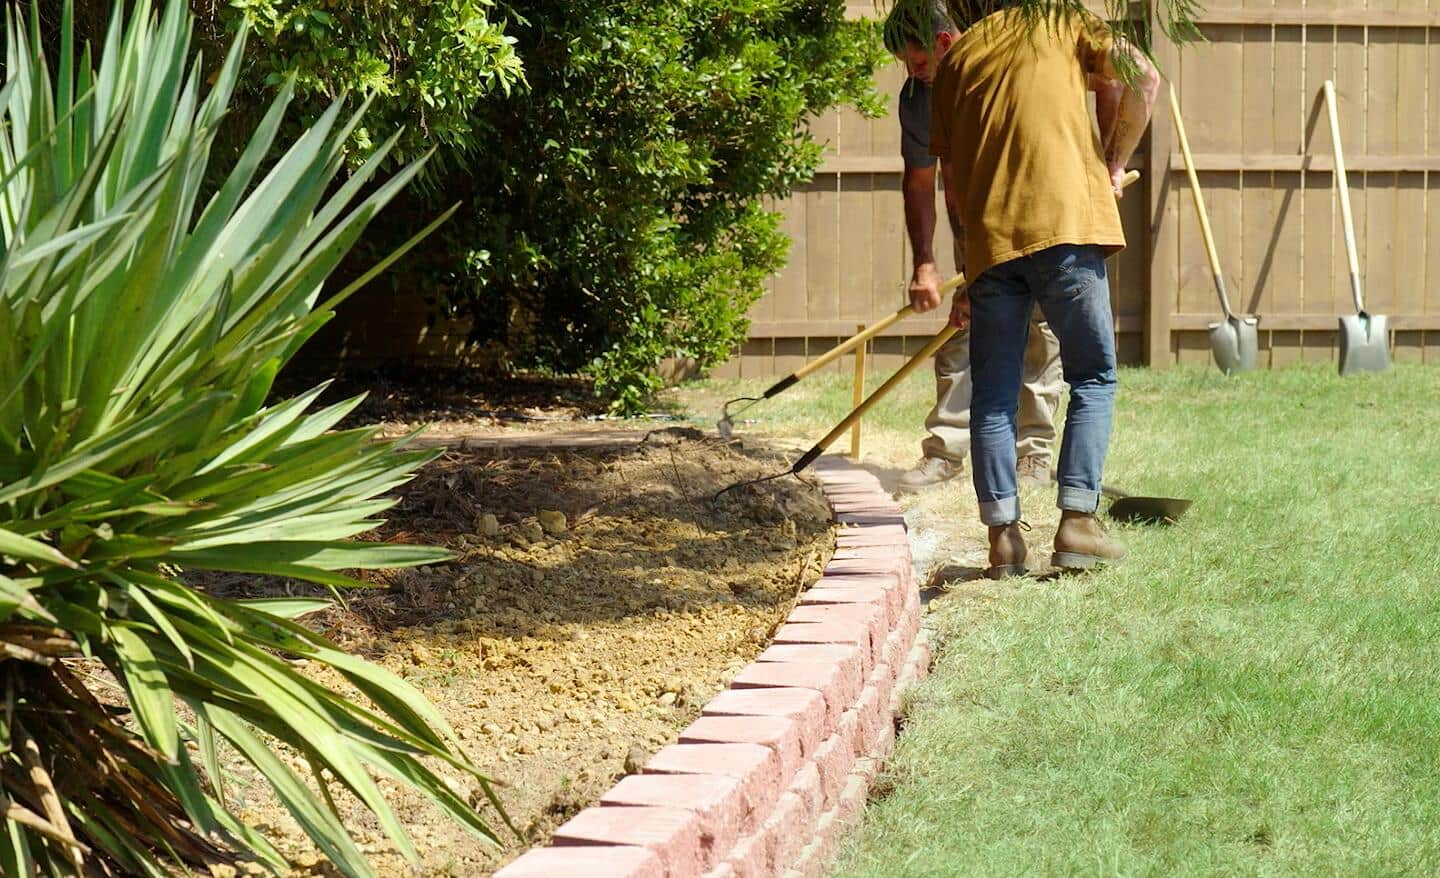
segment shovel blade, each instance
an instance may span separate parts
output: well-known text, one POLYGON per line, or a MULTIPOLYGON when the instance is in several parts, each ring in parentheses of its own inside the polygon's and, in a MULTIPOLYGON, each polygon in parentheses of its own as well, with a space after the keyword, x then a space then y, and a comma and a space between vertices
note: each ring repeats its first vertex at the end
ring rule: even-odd
POLYGON ((1258 321, 1254 318, 1231 318, 1210 325, 1209 329, 1212 351, 1216 364, 1225 375, 1231 375, 1252 370, 1256 367, 1258 356, 1258 321))
POLYGON ((1127 496, 1113 501, 1108 511, 1109 518, 1117 521, 1156 524, 1170 524, 1176 522, 1190 508, 1192 501, 1187 499, 1156 497, 1127 496))
POLYGON ((1361 312, 1354 315, 1346 315, 1339 318, 1340 355, 1339 374, 1343 376, 1364 372, 1380 372, 1388 369, 1390 362, 1388 327, 1388 318, 1382 315, 1371 315, 1361 312))

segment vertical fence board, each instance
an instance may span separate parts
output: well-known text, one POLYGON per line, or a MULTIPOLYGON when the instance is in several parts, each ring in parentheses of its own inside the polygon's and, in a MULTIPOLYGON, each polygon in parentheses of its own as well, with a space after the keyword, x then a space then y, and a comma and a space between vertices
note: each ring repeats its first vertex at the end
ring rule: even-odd
MULTIPOLYGON (((1339 216, 1336 208, 1332 174, 1311 171, 1304 174, 1302 201, 1304 234, 1303 249, 1305 276, 1302 291, 1302 312, 1308 315, 1334 315, 1336 289, 1334 259, 1344 260, 1343 245, 1339 241, 1339 216)), ((1323 94, 1323 82, 1335 76, 1336 28, 1332 26, 1307 26, 1305 30, 1304 91, 1309 111, 1306 122, 1306 150, 1309 155, 1331 154, 1330 135, 1323 94)), ((1334 354, 1325 343, 1323 333, 1302 333, 1302 360, 1328 359, 1334 354)))
MULTIPOLYGON (((1235 292, 1235 307, 1248 314, 1273 312, 1274 308, 1272 291, 1276 225, 1275 181, 1273 172, 1257 171, 1241 173, 1242 242, 1239 266, 1240 281, 1235 292)), ((1241 146, 1245 153, 1276 153, 1277 112, 1274 27, 1248 27, 1243 33, 1243 77, 1241 146)), ((1269 359, 1272 338, 1261 332, 1262 358, 1269 359)))
POLYGON ((874 261, 874 216, 877 211, 869 173, 846 174, 840 178, 840 192, 838 206, 838 313, 841 319, 853 322, 867 322, 873 313, 874 261))
POLYGON ((837 257, 838 205, 837 178, 829 177, 818 180, 822 185, 817 186, 808 193, 806 219, 807 251, 807 277, 805 318, 809 320, 831 320, 840 318, 837 289, 839 280, 839 265, 837 257))
MULTIPOLYGON (((1395 261, 1397 254, 1396 210, 1398 202, 1399 174, 1370 172, 1363 175, 1367 195, 1366 234, 1360 257, 1366 284, 1366 305, 1378 313, 1394 313, 1397 303, 1395 261)), ((1397 102, 1399 89, 1397 61, 1398 30, 1394 28, 1371 27, 1366 29, 1365 108, 1365 153, 1371 155, 1396 155, 1398 146, 1397 102)))
POLYGON ((900 129, 895 117, 896 109, 901 90, 906 78, 904 67, 898 63, 890 63, 881 67, 876 76, 877 90, 881 93, 888 115, 872 121, 871 148, 874 156, 898 156, 900 149, 900 129))
POLYGON ((792 197, 784 202, 781 229, 791 240, 788 260, 784 269, 774 278, 774 299, 769 308, 769 313, 752 314, 752 320, 801 321, 808 319, 807 306, 807 291, 809 283, 810 244, 812 240, 808 216, 810 203, 810 192, 817 188, 813 185, 799 188, 792 197))
MULTIPOLYGON (((1265 231, 1269 242, 1263 267, 1268 274, 1263 283, 1262 312, 1269 315, 1298 314, 1303 308, 1302 292, 1305 282, 1303 194, 1302 172, 1278 172, 1271 175, 1273 227, 1265 231)), ((1273 31, 1274 48, 1273 103, 1275 114, 1273 150, 1276 155, 1302 155, 1305 151, 1305 127, 1310 106, 1306 98, 1304 76, 1304 28, 1282 25, 1273 31)), ((1300 332, 1281 330, 1266 333, 1269 341, 1269 362, 1272 367, 1298 362, 1302 354, 1300 332)))

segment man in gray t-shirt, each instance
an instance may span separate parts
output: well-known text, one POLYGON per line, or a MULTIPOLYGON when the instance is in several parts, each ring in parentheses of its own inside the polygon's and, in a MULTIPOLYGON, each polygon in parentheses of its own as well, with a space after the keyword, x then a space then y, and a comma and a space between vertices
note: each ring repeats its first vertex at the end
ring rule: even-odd
MULTIPOLYGON (((900 93, 897 113, 901 127, 901 152, 904 163, 902 187, 907 231, 915 261, 909 288, 910 302, 917 312, 931 311, 941 305, 941 279, 932 249, 935 224, 936 159, 929 154, 931 86, 938 62, 958 35, 941 0, 897 0, 884 25, 886 47, 906 64, 909 77, 900 93)), ((923 456, 917 466, 900 477, 898 485, 901 491, 915 491, 945 482, 961 473, 970 450, 969 415, 971 392, 968 330, 961 330, 934 357, 938 399, 925 424, 930 434, 922 443, 923 456)), ((1017 472, 1021 483, 1048 483, 1055 437, 1054 421, 1062 385, 1058 343, 1041 318, 1033 321, 1025 355, 1025 370, 1018 410, 1017 472)), ((949 219, 956 234, 955 270, 962 271, 961 238, 952 208, 949 219)))

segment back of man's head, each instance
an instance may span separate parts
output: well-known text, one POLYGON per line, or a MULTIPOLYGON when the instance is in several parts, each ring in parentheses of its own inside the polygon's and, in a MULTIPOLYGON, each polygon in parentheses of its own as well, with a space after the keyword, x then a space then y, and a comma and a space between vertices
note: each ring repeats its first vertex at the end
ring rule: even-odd
POLYGON ((955 32, 956 28, 951 18, 946 0, 896 0, 883 24, 883 37, 886 48, 893 55, 903 55, 911 43, 926 50, 932 47, 938 34, 955 32))

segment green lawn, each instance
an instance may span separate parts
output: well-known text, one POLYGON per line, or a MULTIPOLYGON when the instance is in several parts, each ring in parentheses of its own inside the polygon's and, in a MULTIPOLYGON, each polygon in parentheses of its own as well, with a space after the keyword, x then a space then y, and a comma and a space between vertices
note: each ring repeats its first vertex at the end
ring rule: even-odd
MULTIPOLYGON (((845 849, 836 874, 843 876, 1066 874, 1434 874, 1440 871, 1440 397, 1440 370, 1409 365, 1378 375, 1340 379, 1327 369, 1294 369, 1224 379, 1213 370, 1125 371, 1107 476, 1138 491, 1192 497, 1197 503, 1179 527, 1125 530, 1132 557, 1125 566, 1085 578, 962 587, 931 604, 939 649, 933 676, 918 692, 880 799, 845 849)), ((924 396, 890 413, 895 424, 924 415, 924 396)), ((848 400, 839 380, 805 392, 848 400)))

